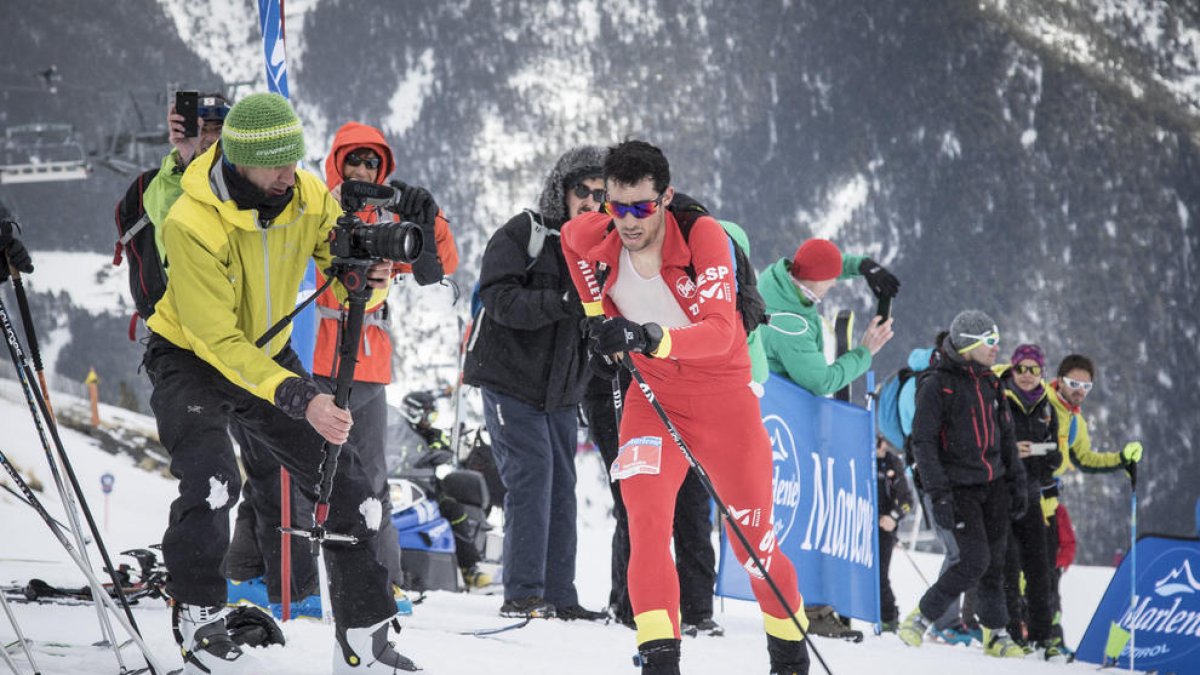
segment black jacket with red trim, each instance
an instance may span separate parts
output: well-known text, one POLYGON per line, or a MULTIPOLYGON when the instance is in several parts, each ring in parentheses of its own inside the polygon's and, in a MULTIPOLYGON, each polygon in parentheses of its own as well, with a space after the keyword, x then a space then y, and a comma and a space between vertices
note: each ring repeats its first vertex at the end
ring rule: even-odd
POLYGON ((954 488, 986 484, 1002 478, 1018 482, 1024 490, 1025 470, 1018 458, 1011 412, 1003 388, 995 374, 985 366, 965 360, 952 349, 943 349, 940 361, 918 385, 915 414, 911 439, 924 490, 935 500, 954 488))

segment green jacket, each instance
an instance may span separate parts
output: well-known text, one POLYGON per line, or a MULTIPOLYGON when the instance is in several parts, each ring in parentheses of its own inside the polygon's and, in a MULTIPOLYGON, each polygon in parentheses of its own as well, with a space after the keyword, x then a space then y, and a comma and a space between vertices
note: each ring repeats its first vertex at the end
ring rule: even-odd
MULTIPOLYGON (((783 375, 815 395, 822 396, 838 391, 867 371, 871 363, 871 353, 861 345, 852 349, 830 364, 826 361, 821 318, 814 304, 805 299, 791 280, 789 259, 783 258, 765 269, 759 278, 759 289, 765 301, 768 313, 772 315, 771 325, 758 327, 755 333, 765 352, 770 371, 783 375)), ((858 268, 864 256, 844 255, 842 280, 859 276, 858 268)))
MULTIPOLYGON (((751 362, 751 374, 753 382, 763 383, 769 378, 769 370, 765 353, 757 330, 748 335, 748 346, 751 362)), ((749 239, 744 230, 735 222, 724 220, 717 221, 722 224, 728 235, 741 247, 748 257, 750 253, 749 239)))
POLYGON ((143 204, 146 213, 155 227, 155 243, 160 256, 166 251, 162 236, 163 230, 162 226, 171 207, 183 193, 182 180, 184 171, 177 169, 180 159, 177 150, 173 149, 163 158, 160 169, 143 193, 143 204))

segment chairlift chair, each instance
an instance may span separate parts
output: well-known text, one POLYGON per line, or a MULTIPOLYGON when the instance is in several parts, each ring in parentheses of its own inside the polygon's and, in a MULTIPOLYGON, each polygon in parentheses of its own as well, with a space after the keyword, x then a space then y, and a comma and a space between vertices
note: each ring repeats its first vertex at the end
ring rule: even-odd
POLYGON ((66 124, 37 123, 8 127, 3 139, 3 161, 0 165, 0 185, 87 179, 90 169, 84 147, 77 139, 73 126, 66 124))

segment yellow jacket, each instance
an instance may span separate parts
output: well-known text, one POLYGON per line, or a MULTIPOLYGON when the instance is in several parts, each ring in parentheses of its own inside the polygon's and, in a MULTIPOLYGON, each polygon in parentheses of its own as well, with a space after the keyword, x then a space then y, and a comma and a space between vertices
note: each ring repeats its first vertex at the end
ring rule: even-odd
POLYGON ((1086 421, 1078 408, 1069 405, 1059 394, 1057 380, 1046 386, 1047 394, 1058 416, 1058 442, 1060 449, 1066 448, 1063 465, 1055 472, 1057 476, 1075 466, 1085 473, 1106 473, 1122 468, 1121 454, 1117 452, 1096 452, 1092 450, 1086 421))
MULTIPOLYGON (((173 204, 162 225, 166 259, 170 267, 169 284, 147 325, 150 330, 203 359, 233 383, 272 403, 277 385, 294 374, 272 360, 288 342, 292 330, 290 324, 261 349, 254 346, 255 340, 295 307, 300 284, 310 257, 322 271, 331 265, 328 236, 341 210, 321 180, 304 170, 297 169, 293 200, 267 227, 259 227, 256 210, 240 210, 228 195, 220 169, 219 142, 190 164, 182 179, 183 195, 173 204)), ((335 281, 334 287, 344 299, 344 289, 335 281)), ((375 291, 381 300, 387 291, 375 291)))

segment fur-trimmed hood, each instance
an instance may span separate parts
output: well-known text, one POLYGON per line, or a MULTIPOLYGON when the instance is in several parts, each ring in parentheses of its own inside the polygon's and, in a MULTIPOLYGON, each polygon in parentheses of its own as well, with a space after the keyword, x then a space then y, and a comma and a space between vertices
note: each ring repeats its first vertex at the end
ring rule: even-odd
POLYGON ((547 226, 558 228, 567 219, 566 200, 566 189, 581 178, 602 176, 603 165, 607 150, 598 146, 585 145, 572 148, 562 155, 546 178, 539 202, 538 208, 547 226))

